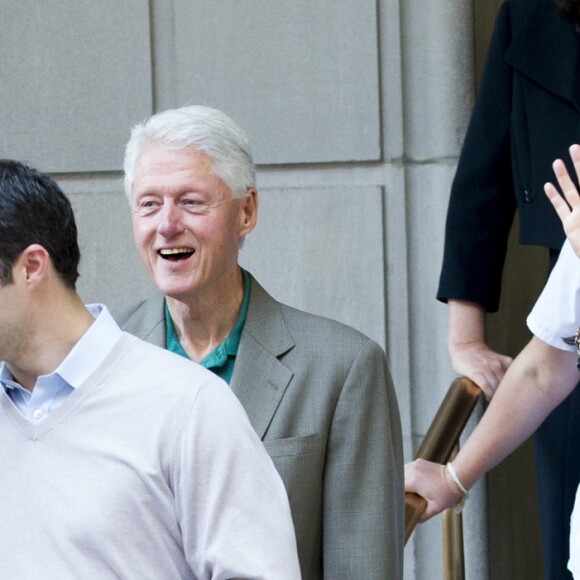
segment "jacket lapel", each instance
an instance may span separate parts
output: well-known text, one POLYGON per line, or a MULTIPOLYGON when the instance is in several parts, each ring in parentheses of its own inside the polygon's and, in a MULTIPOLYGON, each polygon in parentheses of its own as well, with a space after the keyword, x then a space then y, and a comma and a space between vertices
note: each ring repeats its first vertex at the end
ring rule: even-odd
POLYGON ((263 439, 285 391, 294 375, 278 358, 294 347, 294 342, 286 326, 278 303, 266 293, 264 289, 252 278, 250 301, 231 382, 231 387, 243 406, 255 431, 263 439))
MULTIPOLYGON (((286 326, 279 305, 252 277, 250 300, 230 386, 242 404, 254 429, 262 440, 285 392, 293 376, 293 372, 277 359, 294 347, 294 342, 286 326)), ((119 316, 119 322, 124 330, 140 338, 158 346, 165 347, 164 296, 158 293, 124 316, 119 316)))
POLYGON ((553 3, 543 0, 532 4, 527 2, 512 2, 513 39, 506 54, 506 61, 513 67, 547 90, 574 104, 580 111, 580 78, 577 72, 579 46, 578 33, 573 22, 554 8, 553 3))
POLYGON ((119 316, 118 320, 121 327, 126 331, 136 336, 141 339, 161 347, 165 349, 165 328, 164 305, 164 297, 162 293, 158 293, 140 304, 132 311, 123 315, 119 316))

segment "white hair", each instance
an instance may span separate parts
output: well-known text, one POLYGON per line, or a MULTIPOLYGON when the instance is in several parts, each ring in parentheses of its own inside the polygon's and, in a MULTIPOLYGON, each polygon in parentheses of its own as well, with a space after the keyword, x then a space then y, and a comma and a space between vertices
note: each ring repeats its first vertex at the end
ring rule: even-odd
POLYGON ((230 190, 233 197, 245 197, 248 193, 248 188, 255 187, 255 169, 247 135, 231 118, 219 110, 204 106, 188 106, 155 114, 147 120, 134 126, 125 149, 124 164, 124 183, 126 195, 130 201, 136 166, 140 156, 149 144, 158 143, 177 150, 188 149, 204 152, 212 161, 214 174, 223 181, 230 190))

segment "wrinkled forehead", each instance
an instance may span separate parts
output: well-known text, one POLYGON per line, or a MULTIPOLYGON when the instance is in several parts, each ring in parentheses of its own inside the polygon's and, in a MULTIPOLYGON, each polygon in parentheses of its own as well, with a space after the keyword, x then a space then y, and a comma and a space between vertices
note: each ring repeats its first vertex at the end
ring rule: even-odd
POLYGON ((214 189, 231 195, 231 191, 216 174, 213 161, 205 152, 192 148, 176 148, 157 143, 152 143, 145 148, 137 160, 132 187, 131 198, 151 190, 158 191, 193 188, 214 189))

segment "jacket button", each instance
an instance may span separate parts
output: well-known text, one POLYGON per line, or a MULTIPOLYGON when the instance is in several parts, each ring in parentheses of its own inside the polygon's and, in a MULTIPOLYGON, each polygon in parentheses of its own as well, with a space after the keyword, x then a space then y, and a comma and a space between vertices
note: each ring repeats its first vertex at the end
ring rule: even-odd
POLYGON ((523 198, 525 203, 532 203, 533 201, 533 199, 528 190, 524 190, 523 193, 523 198))

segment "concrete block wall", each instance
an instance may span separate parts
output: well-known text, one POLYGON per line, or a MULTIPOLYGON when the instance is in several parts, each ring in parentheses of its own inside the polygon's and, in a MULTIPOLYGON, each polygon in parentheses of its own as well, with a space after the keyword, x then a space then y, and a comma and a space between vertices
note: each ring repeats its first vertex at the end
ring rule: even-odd
MULTIPOLYGON (((470 0, 335 0, 279 2, 236 0, 194 2, 190 0, 138 0, 90 2, 86 0, 0 0, 0 50, 4 58, 0 73, 0 156, 21 159, 55 176, 72 199, 78 221, 83 255, 79 289, 86 302, 105 301, 116 311, 150 294, 153 289, 134 251, 127 203, 122 191, 121 156, 131 125, 158 110, 194 103, 222 108, 248 131, 259 170, 260 212, 258 227, 246 240, 241 260, 277 298, 298 307, 344 321, 375 339, 386 349, 398 393, 407 459, 411 458, 453 376, 446 352, 446 308, 434 300, 442 253, 444 223, 449 187, 471 108, 476 74, 499 0, 474 3, 470 0)), ((425 580, 442 577, 440 520, 420 528, 406 550, 405 578, 425 580)), ((488 578, 485 487, 479 487, 465 517, 468 579, 488 578)))
POLYGON ((56 173, 118 171, 128 125, 152 112, 151 88, 152 76, 149 29, 150 23, 148 3, 141 0, 91 2, 87 0, 18 1, 2 0, 0 4, 2 11, 0 50, 2 65, 0 72, 0 149, 3 155, 27 161, 45 171, 56 173))

